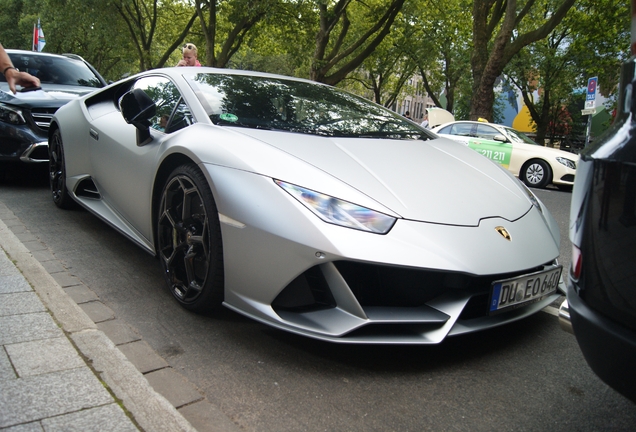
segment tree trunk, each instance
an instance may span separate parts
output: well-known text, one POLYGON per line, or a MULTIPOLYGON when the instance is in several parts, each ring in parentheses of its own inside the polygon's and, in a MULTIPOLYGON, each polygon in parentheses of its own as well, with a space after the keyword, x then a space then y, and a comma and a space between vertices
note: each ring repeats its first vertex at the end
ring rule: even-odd
POLYGON ((469 118, 473 121, 483 117, 491 122, 493 116, 494 94, 494 85, 497 79, 502 73, 507 63, 524 47, 538 40, 545 38, 563 19, 576 0, 562 0, 560 5, 549 15, 549 19, 541 26, 526 33, 513 36, 513 32, 535 4, 535 0, 528 0, 520 11, 517 11, 517 0, 474 0, 473 5, 473 52, 471 56, 471 66, 473 74, 473 83, 469 118), (493 39, 495 28, 498 32, 493 39))

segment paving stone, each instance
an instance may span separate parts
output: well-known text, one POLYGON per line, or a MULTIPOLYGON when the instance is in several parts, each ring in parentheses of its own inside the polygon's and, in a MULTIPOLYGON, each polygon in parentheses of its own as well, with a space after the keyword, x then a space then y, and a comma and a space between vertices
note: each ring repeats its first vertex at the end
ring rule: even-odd
POLYGON ((67 272, 51 274, 53 278, 60 286, 64 288, 81 284, 81 281, 75 276, 67 272))
MULTIPOLYGON (((37 242, 41 244, 37 238, 30 232, 28 231, 24 231, 26 232, 16 234, 15 236, 26 246, 27 243, 32 242, 37 242)), ((28 246, 27 249, 31 249, 28 246)))
POLYGON ((2 430, 2 432, 44 432, 44 430, 39 422, 33 422, 31 423, 23 424, 7 428, 2 430))
POLYGON ((119 406, 113 403, 108 405, 94 408, 43 420, 41 422, 46 432, 62 431, 67 432, 134 432, 138 430, 119 406))
POLYGON ((91 290, 85 285, 81 284, 82 285, 78 285, 62 289, 78 304, 84 303, 92 301, 98 301, 99 297, 91 290))
POLYGON ((15 372, 5 351, 0 346, 0 381, 3 381, 11 379, 17 379, 17 376, 15 372))
POLYGON ((25 314, 47 311, 36 293, 32 291, 27 292, 22 292, 6 294, 0 294, 0 316, 4 316, 15 315, 16 313, 25 314))
POLYGON ((12 217, 8 219, 2 219, 6 226, 10 228, 16 226, 20 226, 24 227, 24 225, 21 220, 19 220, 14 214, 13 217, 12 217))
POLYGON ((88 315, 93 322, 98 323, 103 321, 110 320, 114 319, 115 315, 113 311, 108 307, 99 301, 92 301, 85 303, 79 304, 80 308, 88 315))
POLYGON ((144 375, 153 389, 165 397, 171 404, 177 408, 203 399, 203 397, 195 387, 182 376, 176 372, 171 368, 165 368, 144 375))
POLYGON ((98 329, 105 333, 108 338, 116 345, 120 345, 140 340, 141 339, 140 335, 127 324, 120 320, 115 319, 113 320, 105 321, 97 324, 98 329))
POLYGON ((41 263, 49 261, 56 261, 56 259, 54 255, 45 247, 45 249, 39 250, 29 249, 32 253, 33 257, 41 263))
POLYGON ((40 313, 6 316, 0 317, 0 345, 59 337, 63 335, 62 330, 58 327, 49 314, 45 312, 40 313))
POLYGON ((9 259, 4 251, 0 249, 0 276, 4 276, 13 275, 19 274, 19 272, 16 268, 14 263, 9 259))
POLYGON ((178 410, 191 424, 198 432, 238 432, 242 429, 234 423, 217 407, 213 405, 207 400, 203 400, 189 405, 184 406, 178 409, 178 410))
POLYGON ((69 413, 96 406, 105 405, 112 402, 112 397, 87 366, 70 370, 0 382, 0 404, 3 408, 2 416, 0 416, 0 428, 43 419, 49 417, 69 413))
POLYGON ((136 368, 142 373, 153 371, 164 368, 168 366, 167 362, 161 357, 143 340, 133 342, 117 346, 119 349, 136 368))
POLYGON ((11 293, 19 292, 32 291, 32 288, 21 273, 14 275, 10 275, 0 276, 0 294, 11 293))
POLYGON ((5 221, 6 224, 13 233, 16 236, 22 233, 28 232, 26 228, 22 222, 16 219, 16 221, 11 223, 6 223, 5 221))
POLYGON ((48 252, 48 248, 38 239, 34 236, 33 237, 34 239, 30 241, 22 240, 23 244, 30 252, 39 251, 41 252, 46 251, 48 252))
POLYGON ((54 338, 6 345, 5 348, 14 367, 17 372, 19 377, 24 377, 66 370, 85 366, 84 361, 66 337, 54 338))
POLYGON ((52 260, 48 261, 43 261, 39 260, 42 265, 46 271, 50 274, 65 272, 66 272, 66 270, 57 259, 52 260))

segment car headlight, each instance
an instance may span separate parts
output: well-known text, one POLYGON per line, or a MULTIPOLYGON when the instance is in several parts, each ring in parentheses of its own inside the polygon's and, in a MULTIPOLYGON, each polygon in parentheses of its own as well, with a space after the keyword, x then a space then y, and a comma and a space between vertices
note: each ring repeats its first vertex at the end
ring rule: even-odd
POLYGON ((390 231, 396 220, 396 218, 378 212, 355 204, 295 185, 278 180, 274 180, 278 185, 295 198, 313 213, 325 222, 345 227, 368 232, 384 234, 390 231))
POLYGON ((22 113, 21 110, 12 107, 2 103, 0 103, 0 121, 11 124, 16 125, 27 124, 22 113))
POLYGON ((576 163, 573 161, 569 159, 562 157, 556 157, 556 160, 560 163, 571 169, 576 169, 576 163))

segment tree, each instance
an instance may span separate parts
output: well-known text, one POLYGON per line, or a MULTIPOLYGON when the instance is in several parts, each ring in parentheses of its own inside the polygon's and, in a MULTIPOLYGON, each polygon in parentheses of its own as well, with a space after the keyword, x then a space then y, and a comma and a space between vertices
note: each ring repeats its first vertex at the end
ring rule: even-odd
POLYGON ((516 0, 473 0, 473 49, 471 57, 471 66, 473 78, 470 118, 474 120, 481 117, 491 119, 493 112, 495 82, 511 59, 523 48, 546 37, 563 19, 576 0, 528 0, 519 5, 516 0), (531 23, 527 22, 529 16, 541 19, 531 23), (523 23, 527 28, 520 32, 523 23), (542 14, 534 13, 541 10, 542 14))
POLYGON ((119 79, 123 74, 132 72, 137 70, 137 58, 126 32, 123 21, 116 19, 100 19, 104 16, 113 16, 112 3, 96 0, 52 0, 44 1, 40 0, 36 3, 36 9, 42 20, 42 25, 47 41, 45 51, 56 53, 72 53, 80 55, 95 67, 105 78, 113 80, 119 79))
POLYGON ((630 40, 629 27, 629 10, 627 5, 617 0, 580 0, 570 11, 563 21, 547 37, 522 49, 505 68, 506 74, 521 91, 525 103, 536 126, 537 142, 543 142, 546 137, 552 142, 571 132, 573 121, 579 117, 577 112, 569 112, 568 108, 576 97, 575 89, 585 87, 590 76, 598 76, 605 96, 610 97, 618 84, 620 65, 629 55, 628 49, 630 40), (535 91, 539 91, 539 97, 536 101, 532 96, 535 91))
POLYGON ((0 15, 0 41, 5 48, 24 49, 30 49, 31 40, 30 38, 26 38, 19 25, 19 18, 23 15, 24 5, 24 0, 0 0, 0 10, 3 12, 0 15))
POLYGON ((195 0, 196 13, 199 19, 206 42, 205 57, 205 65, 216 67, 226 67, 231 58, 239 51, 249 34, 254 31, 255 26, 269 14, 273 13, 278 4, 278 0, 238 0, 230 1, 208 0, 195 0), (225 40, 219 41, 219 35, 225 35, 225 40))
POLYGON ((381 1, 369 1, 365 2, 349 0, 340 0, 332 5, 327 0, 316 0, 318 22, 316 27, 315 42, 310 72, 310 78, 316 81, 334 85, 340 82, 350 73, 361 65, 365 59, 371 55, 389 33, 394 21, 402 8, 405 0, 391 0, 388 5, 381 1))
POLYGON ((426 91, 436 105, 442 107, 441 99, 442 93, 446 98, 446 109, 454 113, 456 93, 461 89, 460 82, 469 79, 465 73, 468 68, 471 48, 470 37, 470 24, 471 20, 469 0, 450 0, 442 4, 436 1, 431 1, 416 3, 407 19, 412 23, 413 33, 409 39, 420 43, 410 43, 409 55, 416 62, 418 71, 422 78, 426 91))
POLYGON ((411 79, 416 70, 416 64, 409 55, 409 47, 412 43, 410 36, 409 26, 405 24, 403 19, 394 25, 391 33, 383 41, 363 62, 361 66, 351 73, 340 83, 350 89, 352 88, 351 83, 356 83, 362 90, 357 92, 371 98, 377 103, 389 107, 395 104, 408 80, 411 79))
POLYGON ((522 98, 530 113, 532 119, 536 126, 536 142, 544 143, 550 125, 554 136, 555 129, 564 129, 568 126, 564 122, 570 117, 562 111, 569 102, 577 73, 569 42, 570 31, 564 26, 560 26, 545 39, 537 42, 521 50, 511 61, 506 68, 508 78, 521 90, 522 98), (533 93, 539 92, 539 100, 534 100, 533 93))
POLYGON ((197 15, 189 6, 178 0, 113 0, 113 7, 126 24, 134 46, 139 58, 139 67, 142 71, 164 66, 174 51, 183 43, 196 19, 197 15))

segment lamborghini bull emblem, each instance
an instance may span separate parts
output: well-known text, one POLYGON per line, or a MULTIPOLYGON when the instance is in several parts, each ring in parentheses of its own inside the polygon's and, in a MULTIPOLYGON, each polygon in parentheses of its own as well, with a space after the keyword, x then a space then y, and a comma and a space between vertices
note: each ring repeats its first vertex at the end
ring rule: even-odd
POLYGON ((506 239, 506 240, 511 241, 511 236, 509 232, 503 227, 502 226, 498 226, 494 228, 500 235, 506 239))

